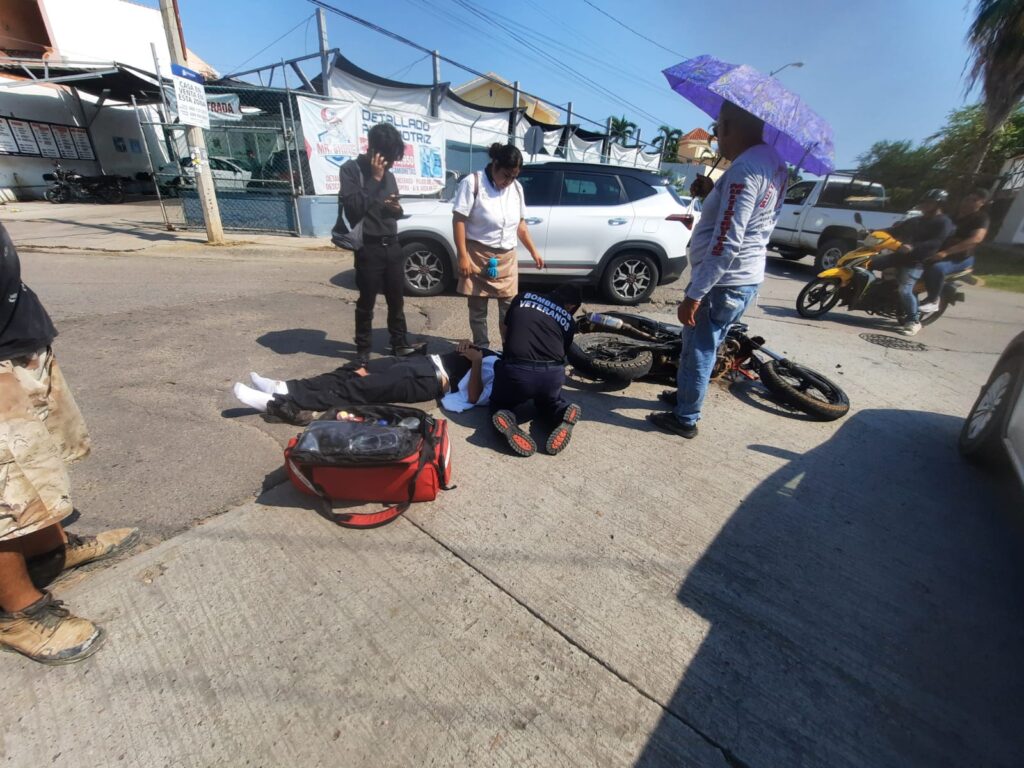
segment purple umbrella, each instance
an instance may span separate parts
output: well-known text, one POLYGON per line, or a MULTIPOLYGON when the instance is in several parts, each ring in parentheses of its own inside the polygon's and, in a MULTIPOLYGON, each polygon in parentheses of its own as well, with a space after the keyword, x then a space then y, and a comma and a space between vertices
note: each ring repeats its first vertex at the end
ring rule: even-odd
POLYGON ((774 78, 745 65, 733 65, 705 54, 680 63, 663 71, 672 89, 714 118, 718 117, 723 101, 729 101, 765 121, 764 141, 774 146, 785 161, 813 174, 824 175, 834 170, 834 146, 831 126, 800 99, 774 78))

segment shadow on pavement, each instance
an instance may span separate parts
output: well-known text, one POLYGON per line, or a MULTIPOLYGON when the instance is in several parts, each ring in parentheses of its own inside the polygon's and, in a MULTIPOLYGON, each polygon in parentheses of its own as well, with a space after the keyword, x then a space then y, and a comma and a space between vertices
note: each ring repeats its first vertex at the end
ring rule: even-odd
POLYGON ((766 479, 742 503, 682 582, 677 599, 709 624, 699 650, 682 672, 681 680, 637 766, 674 765, 664 746, 667 732, 684 723, 721 748, 732 764, 747 766, 1019 766, 1024 705, 1024 564, 1018 492, 964 464, 954 449, 961 419, 933 413, 870 409, 851 416, 827 443, 803 455, 754 444, 749 449, 787 458, 788 463, 766 479))
POLYGON ((275 353, 284 355, 300 353, 305 353, 329 357, 339 357, 354 356, 356 349, 353 343, 328 339, 325 331, 306 328, 296 328, 285 330, 268 332, 257 338, 259 344, 270 349, 275 353))
POLYGON ((180 240, 181 236, 180 232, 157 231, 156 227, 162 227, 162 222, 158 221, 150 222, 141 222, 125 221, 119 226, 114 223, 106 224, 77 220, 70 220, 46 218, 47 223, 60 224, 98 230, 116 234, 130 235, 141 240, 157 242, 166 241, 175 241, 180 240))

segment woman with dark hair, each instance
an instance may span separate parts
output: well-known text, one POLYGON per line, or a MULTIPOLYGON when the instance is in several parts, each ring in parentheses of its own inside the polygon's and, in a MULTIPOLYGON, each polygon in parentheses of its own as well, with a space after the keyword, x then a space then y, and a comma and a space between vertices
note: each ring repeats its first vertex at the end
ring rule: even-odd
POLYGON ((493 143, 488 151, 491 161, 483 171, 473 173, 462 180, 455 197, 453 208, 453 229, 459 264, 458 292, 468 297, 469 318, 473 344, 482 347, 490 346, 487 319, 489 298, 498 299, 499 327, 504 340, 504 317, 513 298, 518 292, 518 275, 516 249, 517 238, 529 252, 538 268, 542 268, 544 263, 531 238, 525 219, 525 202, 523 190, 517 179, 523 163, 522 155, 514 145, 493 143))
POLYGON ((390 168, 405 156, 405 146, 399 131, 388 123, 378 123, 369 130, 367 152, 341 166, 339 173, 340 188, 338 221, 333 234, 335 238, 353 231, 361 222, 363 246, 355 251, 356 282, 359 293, 355 310, 355 339, 358 362, 369 360, 374 309, 377 295, 383 292, 388 306, 388 325, 392 354, 403 356, 422 350, 409 345, 404 309, 404 257, 397 240, 397 220, 402 214, 397 183, 390 168))

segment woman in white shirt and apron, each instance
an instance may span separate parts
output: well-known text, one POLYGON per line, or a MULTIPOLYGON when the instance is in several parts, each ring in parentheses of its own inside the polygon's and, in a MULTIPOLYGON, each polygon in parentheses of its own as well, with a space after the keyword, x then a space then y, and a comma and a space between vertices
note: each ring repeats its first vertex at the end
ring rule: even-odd
POLYGON ((469 318, 473 344, 479 347, 489 347, 487 318, 489 298, 498 299, 500 332, 504 335, 504 317, 511 302, 518 292, 518 274, 516 248, 517 238, 529 252, 538 268, 543 268, 543 261, 532 241, 525 219, 525 202, 522 186, 516 181, 523 163, 522 155, 514 145, 493 143, 488 151, 491 161, 483 171, 473 173, 462 180, 455 196, 453 210, 453 228, 459 263, 458 293, 468 297, 469 318))

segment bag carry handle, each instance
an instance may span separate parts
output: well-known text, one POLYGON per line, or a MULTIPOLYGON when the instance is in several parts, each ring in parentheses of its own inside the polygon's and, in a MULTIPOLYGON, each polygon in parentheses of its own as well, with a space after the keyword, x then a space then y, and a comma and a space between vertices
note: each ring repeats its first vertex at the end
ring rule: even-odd
POLYGON ((316 483, 291 459, 290 452, 287 457, 288 466, 305 487, 318 497, 322 513, 329 519, 343 527, 359 529, 368 529, 382 526, 394 520, 409 509, 415 496, 416 484, 420 475, 426 466, 433 464, 438 474, 439 486, 445 490, 451 490, 454 486, 445 485, 443 470, 436 460, 436 440, 432 431, 425 435, 417 469, 409 483, 409 500, 373 513, 335 513, 330 499, 320 486, 316 483))

